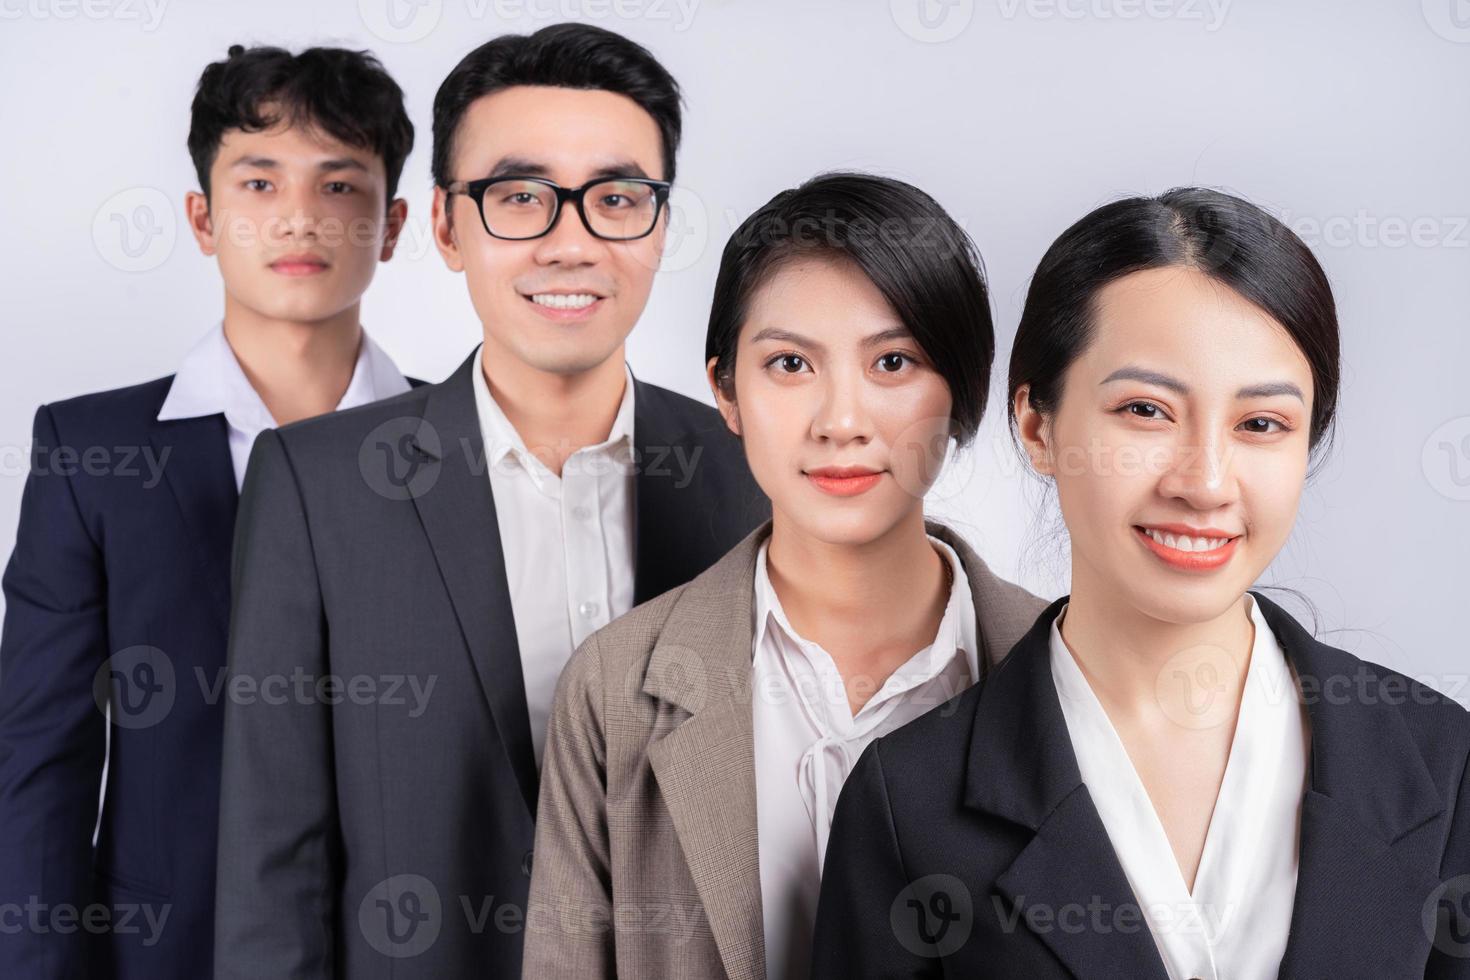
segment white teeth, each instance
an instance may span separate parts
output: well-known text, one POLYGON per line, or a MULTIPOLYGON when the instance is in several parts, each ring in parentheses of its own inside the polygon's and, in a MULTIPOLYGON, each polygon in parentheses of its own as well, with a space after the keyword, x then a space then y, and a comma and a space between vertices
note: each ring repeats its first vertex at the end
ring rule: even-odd
POLYGON ((590 294, 534 294, 530 298, 539 305, 557 309, 580 309, 589 306, 597 300, 597 296, 590 294))
POLYGON ((1169 534, 1152 529, 1144 528, 1145 532, 1155 541, 1171 549, 1188 552, 1205 552, 1215 550, 1225 545, 1230 539, 1221 539, 1169 534))

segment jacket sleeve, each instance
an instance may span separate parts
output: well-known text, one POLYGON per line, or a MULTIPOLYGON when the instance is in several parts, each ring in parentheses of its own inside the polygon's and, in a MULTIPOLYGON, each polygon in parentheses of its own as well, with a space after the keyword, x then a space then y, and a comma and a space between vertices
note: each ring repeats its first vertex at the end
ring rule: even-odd
POLYGON ((1425 910, 1428 916, 1434 916, 1436 932, 1425 972, 1426 980, 1470 980, 1470 759, 1466 759, 1451 819, 1440 875, 1444 890, 1436 896, 1436 906, 1425 910))
POLYGON ((106 744, 106 718, 93 696, 93 681, 108 656, 106 580, 103 556, 82 518, 71 477, 50 464, 61 441, 51 411, 43 405, 34 416, 32 465, 23 490, 15 548, 2 580, 7 610, 0 640, 0 910, 19 908, 15 921, 0 920, 0 976, 17 979, 83 976, 84 945, 78 935, 35 929, 25 909, 36 903, 47 909, 73 908, 79 912, 89 904, 92 888, 93 846, 106 744))
POLYGON ((864 750, 839 795, 824 862, 812 952, 812 980, 851 980, 855 978, 938 978, 941 974, 940 960, 914 951, 915 943, 904 944, 890 919, 890 908, 910 884, 902 862, 882 765, 880 737, 864 750))
POLYGON ((550 718, 540 788, 522 977, 528 980, 607 980, 616 977, 606 793, 606 747, 602 718, 603 686, 598 637, 595 633, 580 646, 559 679, 550 718))
POLYGON ((214 966, 216 980, 243 980, 264 977, 323 980, 333 978, 340 834, 335 798, 329 706, 320 700, 267 695, 298 669, 310 676, 324 676, 328 669, 326 625, 307 517, 291 461, 278 432, 268 429, 256 439, 244 483, 234 537, 228 690, 257 691, 258 695, 225 697, 217 871, 214 966))

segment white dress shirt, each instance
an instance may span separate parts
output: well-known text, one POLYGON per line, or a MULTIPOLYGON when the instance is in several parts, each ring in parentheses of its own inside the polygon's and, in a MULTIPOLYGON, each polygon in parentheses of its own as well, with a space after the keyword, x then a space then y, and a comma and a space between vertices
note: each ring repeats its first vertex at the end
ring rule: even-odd
POLYGON ((541 764, 552 701, 558 678, 574 650, 589 635, 632 608, 634 592, 633 523, 634 490, 632 461, 635 384, 625 362, 625 390, 607 438, 596 445, 583 447, 568 455, 559 478, 528 448, 491 395, 478 354, 473 383, 516 630, 536 763, 541 764))
MULTIPOLYGON (((221 320, 186 353, 156 418, 161 421, 199 417, 223 413, 227 422, 228 440, 237 489, 241 488, 252 445, 260 432, 278 426, 265 404, 250 383, 225 336, 221 320)), ((391 359, 364 331, 351 379, 335 410, 366 404, 407 391, 411 387, 391 359)))
MULTIPOLYGON (((1082 671, 1063 640, 1058 627, 1066 606, 1051 625, 1050 668, 1081 774, 1172 980, 1253 980, 1276 977, 1287 942, 1297 876, 1300 807, 1306 785, 1309 723, 1290 665, 1252 596, 1246 594, 1255 633, 1229 757, 1209 826, 1192 892, 1188 889, 1159 818, 1121 740, 1082 671)), ((1211 686, 1207 663, 1184 679, 1211 686)))
POLYGON ((822 865, 834 809, 844 781, 868 744, 964 691, 977 679, 976 613, 967 575, 953 548, 931 535, 929 541, 949 563, 953 573, 949 599, 933 642, 896 669, 854 716, 843 680, 829 652, 798 635, 786 617, 766 570, 768 539, 760 547, 755 564, 752 696, 760 874, 767 980, 807 977, 822 865))

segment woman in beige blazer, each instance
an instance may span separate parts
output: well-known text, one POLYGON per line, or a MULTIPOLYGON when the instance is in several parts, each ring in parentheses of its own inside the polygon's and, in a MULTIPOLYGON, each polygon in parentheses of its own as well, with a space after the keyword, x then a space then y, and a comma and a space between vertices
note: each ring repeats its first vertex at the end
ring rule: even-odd
POLYGON ((827 832, 840 787, 865 744, 960 694, 1017 641, 1045 607, 1044 601, 994 575, 956 533, 924 518, 923 501, 951 446, 972 439, 985 406, 994 344, 987 292, 975 245, 932 198, 902 181, 837 172, 778 194, 739 228, 723 252, 707 339, 707 375, 727 426, 742 441, 752 473, 772 502, 772 517, 709 570, 598 631, 579 648, 560 680, 550 720, 541 785, 523 975, 528 978, 737 978, 805 978, 827 832))

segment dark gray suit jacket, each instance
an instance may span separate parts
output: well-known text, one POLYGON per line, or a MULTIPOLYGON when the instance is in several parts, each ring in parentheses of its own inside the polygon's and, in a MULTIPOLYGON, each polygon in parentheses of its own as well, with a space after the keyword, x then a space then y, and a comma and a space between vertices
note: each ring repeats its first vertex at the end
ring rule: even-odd
MULTIPOLYGON (((474 354, 446 381, 374 404, 262 433, 253 450, 237 521, 221 797, 215 957, 216 978, 519 977, 538 785, 513 616, 472 387, 474 354)), ((769 505, 750 476, 740 447, 714 409, 635 379, 635 603, 694 578, 769 516, 769 505)))

